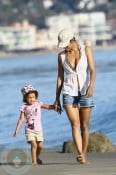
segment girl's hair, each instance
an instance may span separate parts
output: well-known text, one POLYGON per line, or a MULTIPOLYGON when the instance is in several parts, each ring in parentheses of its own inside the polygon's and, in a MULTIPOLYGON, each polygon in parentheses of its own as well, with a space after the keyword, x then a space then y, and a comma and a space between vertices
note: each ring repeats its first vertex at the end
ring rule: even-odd
POLYGON ((27 102, 27 98, 29 94, 34 93, 36 98, 37 99, 39 95, 40 94, 36 91, 30 91, 24 95, 23 96, 23 102, 27 102))

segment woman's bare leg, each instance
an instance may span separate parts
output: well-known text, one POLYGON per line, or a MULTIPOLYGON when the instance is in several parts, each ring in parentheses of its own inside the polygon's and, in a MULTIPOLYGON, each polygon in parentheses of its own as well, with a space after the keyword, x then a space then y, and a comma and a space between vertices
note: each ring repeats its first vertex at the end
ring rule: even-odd
POLYGON ((74 107, 71 105, 66 105, 65 108, 66 112, 71 124, 72 128, 72 134, 73 138, 77 151, 79 154, 80 155, 82 155, 82 139, 80 131, 80 124, 79 111, 78 107, 74 107))
POLYGON ((89 135, 89 122, 91 110, 91 108, 80 108, 79 112, 80 114, 81 129, 82 141, 82 150, 85 155, 86 155, 88 145, 89 135))

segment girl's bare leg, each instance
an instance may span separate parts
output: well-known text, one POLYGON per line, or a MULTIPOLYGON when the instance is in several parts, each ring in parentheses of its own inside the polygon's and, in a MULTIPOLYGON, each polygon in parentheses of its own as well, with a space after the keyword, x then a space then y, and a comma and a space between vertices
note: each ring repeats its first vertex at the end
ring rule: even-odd
POLYGON ((36 155, 36 159, 38 164, 42 164, 42 160, 40 158, 40 154, 43 147, 43 142, 41 141, 39 142, 37 142, 37 148, 36 155))
POLYGON ((36 165, 37 164, 36 155, 37 149, 37 145, 36 141, 32 140, 34 141, 29 142, 31 143, 31 152, 32 160, 32 164, 36 165))

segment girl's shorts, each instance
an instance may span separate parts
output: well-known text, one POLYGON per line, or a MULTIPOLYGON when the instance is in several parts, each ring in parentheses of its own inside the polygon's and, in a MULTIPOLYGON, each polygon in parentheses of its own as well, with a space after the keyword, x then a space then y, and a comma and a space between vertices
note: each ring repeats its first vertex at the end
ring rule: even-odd
POLYGON ((39 141, 37 142, 42 141, 43 141, 43 132, 42 131, 38 132, 36 132, 26 131, 25 133, 27 142, 34 141, 39 141))
POLYGON ((93 97, 86 97, 86 95, 80 95, 79 93, 79 96, 71 96, 67 94, 63 94, 63 106, 68 105, 72 105, 82 107, 94 107, 95 106, 94 102, 93 97))

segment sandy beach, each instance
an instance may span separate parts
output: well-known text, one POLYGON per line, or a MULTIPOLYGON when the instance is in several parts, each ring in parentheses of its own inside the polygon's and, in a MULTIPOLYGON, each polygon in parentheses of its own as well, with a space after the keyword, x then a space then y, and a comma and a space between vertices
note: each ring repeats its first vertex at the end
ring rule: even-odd
MULTIPOLYGON (((17 166, 16 162, 12 162, 12 161, 14 157, 13 153, 14 154, 13 150, 1 150, 0 153, 1 160, 0 167, 0 175, 5 175, 9 174, 14 175, 12 174, 20 175, 18 174, 33 175, 82 175, 116 175, 116 152, 114 153, 88 153, 87 157, 88 157, 89 164, 80 164, 75 160, 76 154, 74 153, 63 153, 62 154, 61 149, 43 149, 42 153, 41 154, 41 158, 43 161, 43 165, 39 165, 33 166, 31 164, 31 159, 30 152, 31 151, 27 150, 28 155, 27 164, 25 164, 25 160, 21 159, 21 160, 20 165, 17 166), (4 153, 7 152, 7 154, 4 153), (10 159, 10 160, 7 159, 11 158, 10 159)), ((19 158, 20 157, 21 158, 21 153, 17 152, 19 158)), ((26 154, 26 150, 22 150, 25 152, 26 154)))
POLYGON ((5 58, 20 57, 25 57, 39 55, 45 55, 51 53, 55 53, 58 51, 54 50, 56 51, 50 50, 44 49, 46 50, 42 49, 44 50, 34 51, 27 51, 23 52, 25 51, 20 52, 22 51, 18 52, 0 52, 0 58, 5 58))

